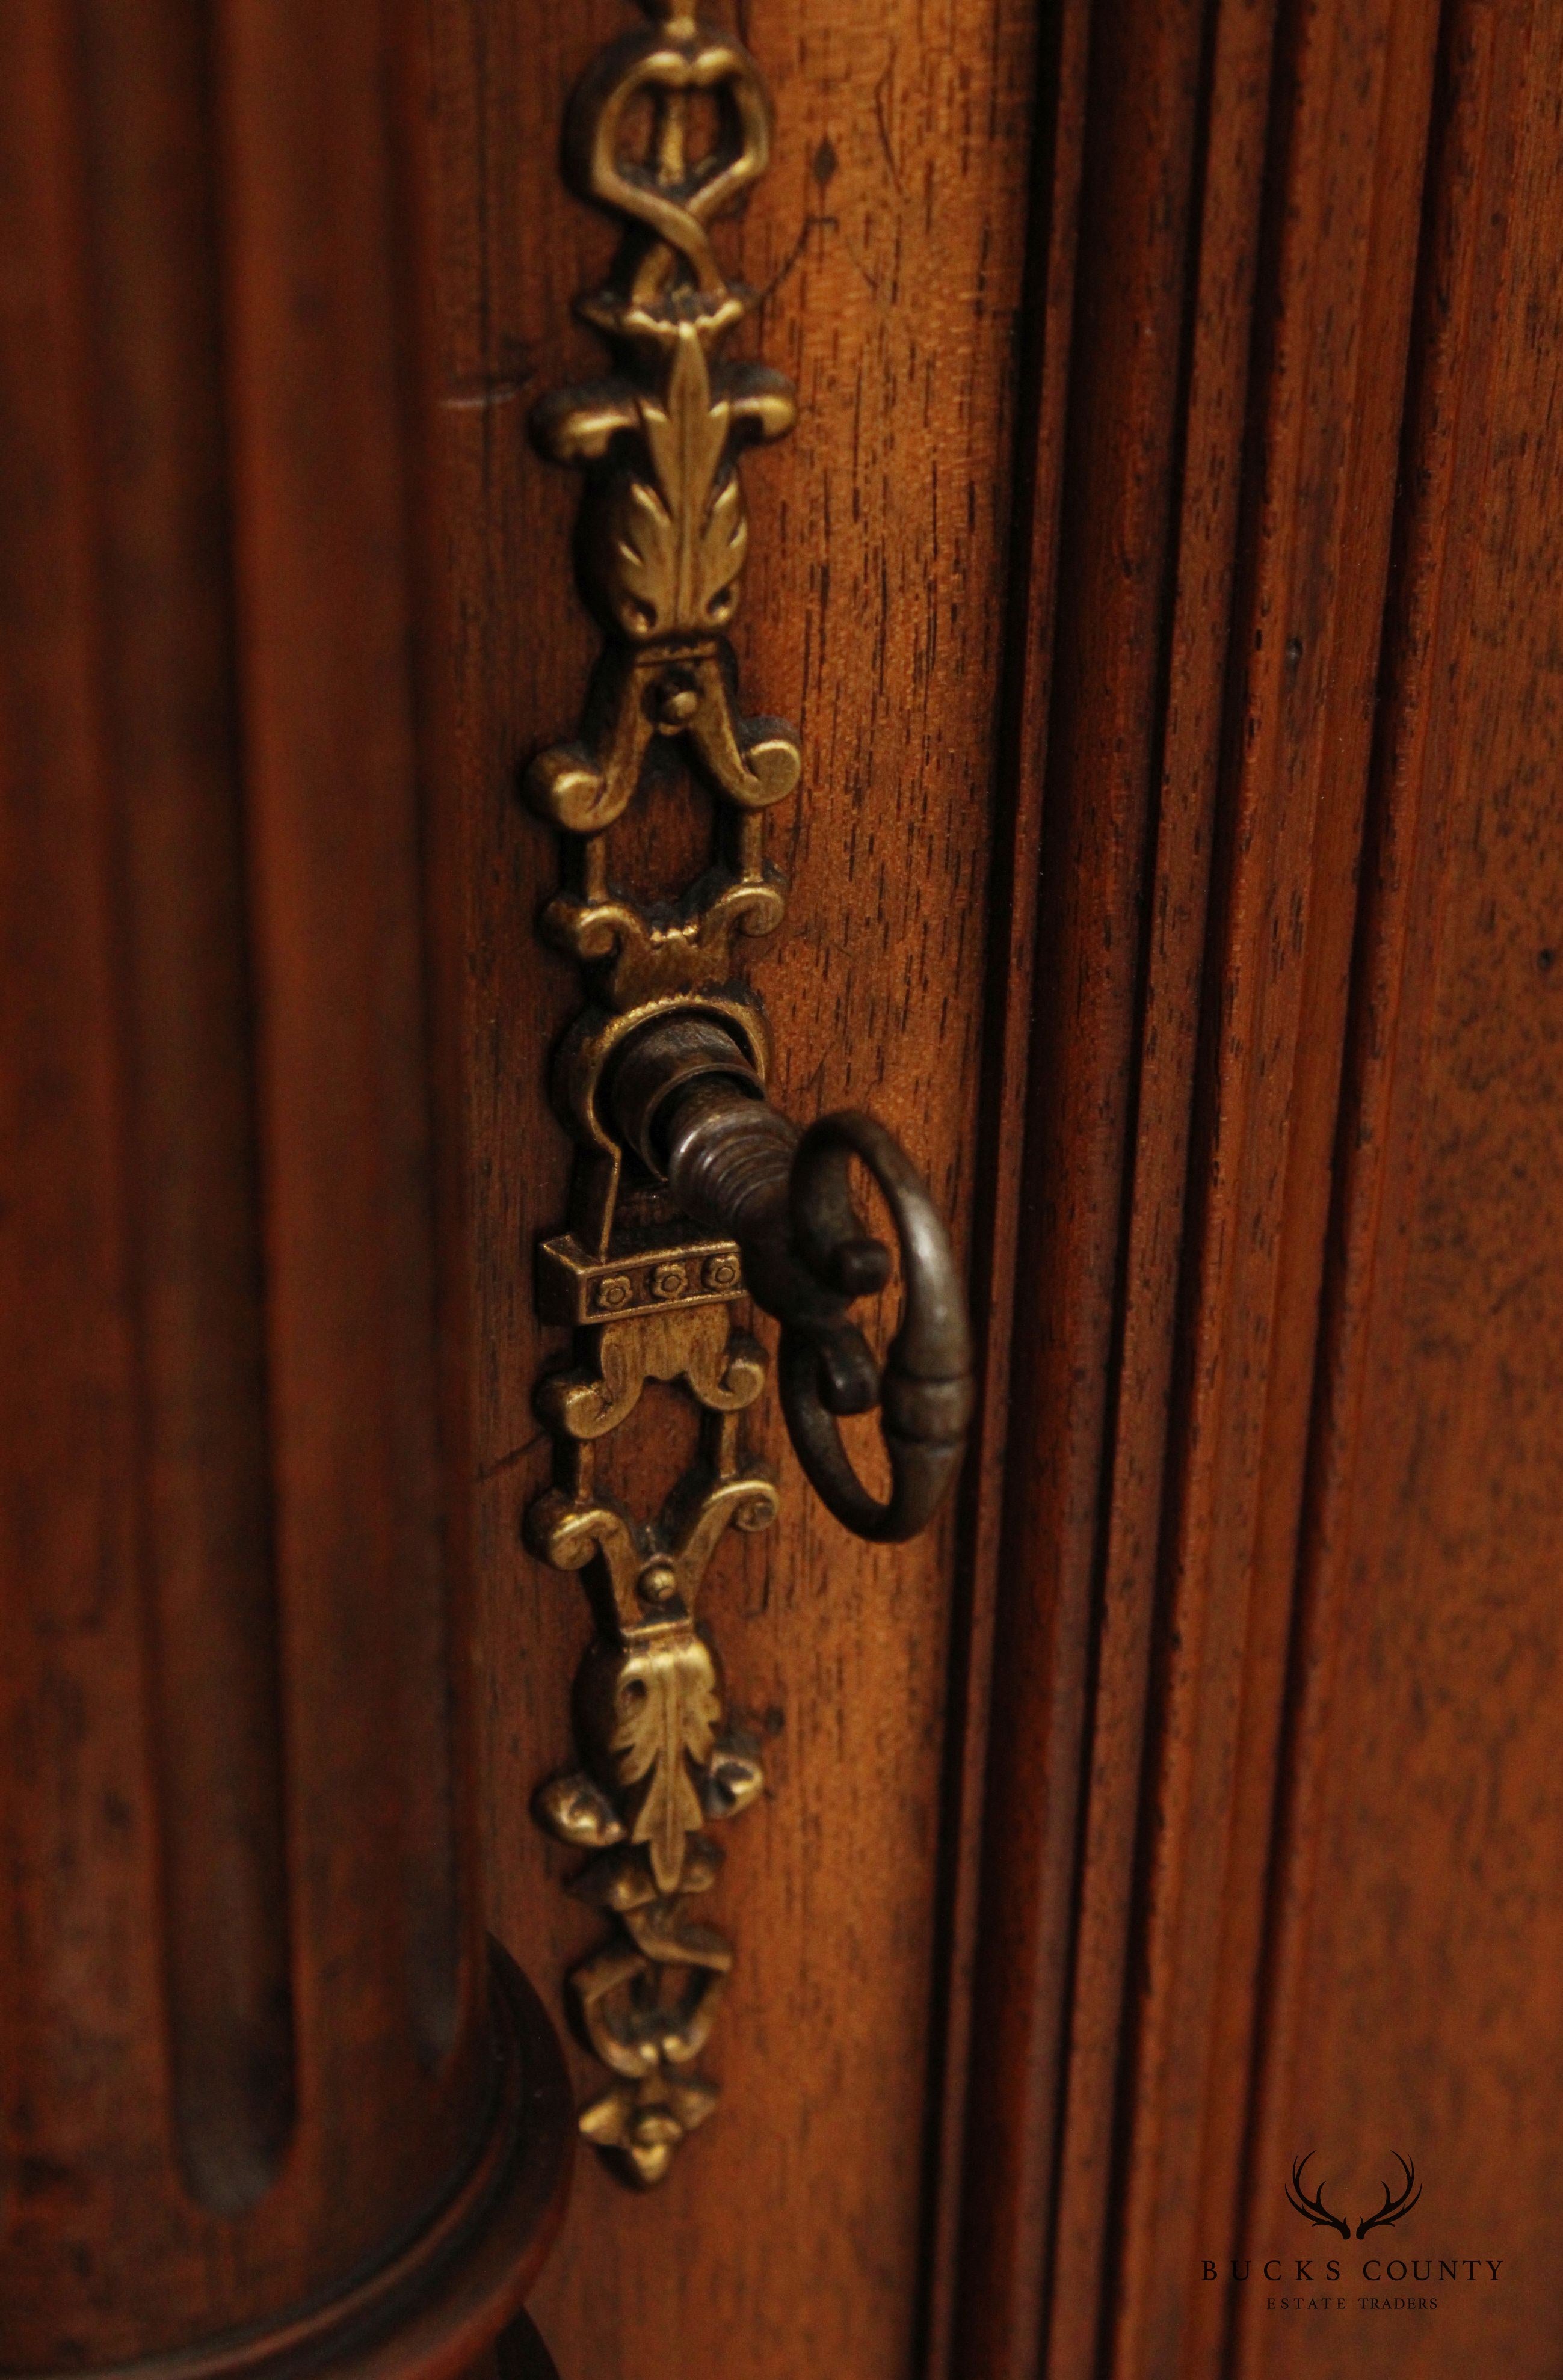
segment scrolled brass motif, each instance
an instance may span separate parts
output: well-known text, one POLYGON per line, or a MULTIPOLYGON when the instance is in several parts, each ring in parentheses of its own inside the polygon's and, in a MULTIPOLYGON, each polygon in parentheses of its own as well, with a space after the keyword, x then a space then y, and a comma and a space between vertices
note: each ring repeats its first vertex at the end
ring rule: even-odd
POLYGON ((910 1162, 870 1118, 828 1117, 803 1137, 763 1102, 770 1044, 757 1002, 733 977, 737 944, 781 923, 786 886, 763 853, 765 812, 799 784, 799 739, 783 721, 743 712, 727 629, 749 545, 739 457, 791 428, 796 399, 781 374, 721 353, 753 300, 720 269, 711 225, 765 169, 772 141, 770 100, 749 52, 671 0, 647 0, 651 21, 612 44, 587 71, 568 103, 563 155, 568 184, 623 232, 606 284, 579 298, 577 311, 608 343, 612 374, 546 396, 531 418, 538 450, 585 475, 577 541, 578 577, 605 638, 575 735, 537 754, 523 778, 526 801, 560 836, 560 876, 540 928, 581 966, 586 999, 555 1061, 556 1101, 578 1145, 568 1223, 539 1249, 539 1314, 572 1332, 571 1358, 539 1382, 535 1403, 555 1445, 553 1483, 526 1513, 526 1542, 545 1563, 582 1574, 596 1628, 574 1685, 576 1765, 543 1784, 533 1803, 539 1823, 586 1860, 568 1888, 601 1912, 609 1934, 568 1978, 579 2028, 612 2079, 581 2109, 580 2129, 635 2183, 653 2185, 717 2097, 699 2064, 734 1956, 727 1937, 693 1911, 723 1858, 708 1828, 739 1813, 764 1790, 755 1748, 727 1726, 717 1658, 695 1614, 708 1566, 727 1529, 763 1530, 778 1512, 773 1475, 742 1446, 740 1418, 763 1391, 765 1356, 732 1318, 746 1294, 780 1318, 783 1402, 804 1467, 832 1510, 862 1536, 898 1538, 925 1524, 958 1464, 970 1397, 964 1314, 947 1239, 910 1162), (610 832, 654 774, 653 754, 683 765, 709 792, 713 821, 710 861, 691 884, 648 906, 616 889, 608 870, 610 832), (641 1519, 595 1485, 595 1448, 631 1416, 649 1381, 678 1384, 700 1414, 697 1455, 653 1520, 641 1519), (847 1189, 848 1156, 865 1162, 887 1197, 902 1245, 905 1313, 882 1378, 846 1307, 887 1281, 889 1258, 857 1221, 847 1189), (886 1504, 869 1496, 849 1465, 835 1417, 878 1404, 894 1484, 886 1504), (709 146, 693 138, 696 108, 716 120, 709 146))
POLYGON ((706 1828, 741 1811, 763 1787, 752 1749, 724 1732, 719 1671, 694 1616, 706 1566, 726 1528, 763 1528, 777 1511, 774 1481, 740 1447, 738 1419, 764 1386, 763 1354, 730 1319, 745 1287, 736 1242, 690 1231, 664 1188, 624 1178, 623 1147, 602 1109, 603 1085, 628 1034, 657 1014, 696 1011, 728 1026, 761 1077, 769 1053, 758 1011, 730 986, 734 937, 769 932, 783 916, 783 883, 763 856, 763 813, 799 783, 798 739, 781 722, 744 716, 724 630, 736 610, 748 539, 738 455, 791 427, 794 395, 777 372, 724 362, 719 351, 750 301, 719 270, 708 226, 767 164, 771 109, 756 67, 740 43, 669 6, 596 61, 570 101, 565 169, 577 194, 618 218, 625 232, 608 283, 579 305, 613 350, 614 376, 549 395, 533 413, 533 439, 545 455, 586 473, 578 543, 580 577, 606 636, 576 737, 539 754, 525 775, 526 799, 563 837, 562 880, 541 921, 549 939, 581 963, 590 1000, 559 1053, 558 1099, 580 1144, 569 1227, 540 1252, 540 1311, 575 1331, 574 1361, 539 1384, 538 1411, 556 1440, 555 1483, 527 1514, 527 1541, 547 1563, 584 1572, 598 1630, 576 1682, 578 1767, 542 1788, 536 1815, 557 1840, 591 1854, 570 1888, 611 1921, 612 1936, 570 1977, 580 2028, 613 2079, 581 2113, 581 2131, 642 2186, 661 2179, 678 2143, 714 2106, 715 2088, 697 2070, 733 1952, 689 1907, 714 1882, 722 1855, 706 1828), (716 823, 710 866, 681 895, 653 912, 611 889, 605 839, 635 797, 657 744, 670 747, 711 789, 716 823), (642 1523, 593 1488, 592 1446, 629 1419, 648 1379, 680 1382, 702 1413, 700 1457, 653 1522, 642 1523), (689 105, 697 93, 715 103, 718 137, 698 161, 688 155, 689 105), (649 153, 625 157, 626 121, 639 100, 653 107, 649 153))

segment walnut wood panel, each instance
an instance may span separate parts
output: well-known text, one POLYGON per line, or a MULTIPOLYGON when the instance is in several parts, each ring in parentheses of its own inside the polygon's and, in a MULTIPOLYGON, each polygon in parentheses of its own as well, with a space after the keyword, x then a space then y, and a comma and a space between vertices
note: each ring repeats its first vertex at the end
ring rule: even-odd
POLYGON ((1095 12, 1059 574, 1081 605, 1061 604, 1045 782, 1043 945, 1029 1160, 1045 1259, 1019 1299, 1007 1600, 1000 1606, 959 2370, 1156 2371, 1216 2351, 1191 2282, 1199 2228, 1229 2224, 1238 2180, 1248 2058, 1348 973, 1436 28, 1426 8, 1095 12))
POLYGON ((1254 400, 1255 449, 1233 626, 1222 869, 1213 917, 1219 987, 1204 1056, 1191 1196, 1186 1367, 1175 1422, 1178 1481, 1166 1521, 1166 1593, 1146 1853, 1143 1980, 1134 2018, 1130 2133, 1112 2368, 1154 2370, 1189 2332, 1189 2278, 1202 2224, 1227 2219, 1237 2183, 1241 2117, 1228 2078, 1246 2059, 1285 1657, 1364 793, 1370 746, 1436 20, 1423 6, 1301 10, 1280 29, 1275 179, 1254 400))
POLYGON ((8 2370, 79 2371, 186 2350, 186 2367, 461 2369, 511 2314, 547 2240, 568 2161, 547 2023, 510 1970, 491 1991, 472 1841, 466 1590, 463 1246, 454 1185, 454 946, 438 895, 435 711, 418 703, 429 479, 421 409, 412 43, 366 12, 157 3, 14 11, 0 126, 3 208, 0 595, 5 1207, 0 1240, 4 1954, 0 1958, 0 2359, 8 2370))
MULTIPOLYGON (((1372 2207, 1395 2145, 1415 2157, 1424 2194, 1402 2228, 1374 2240, 1440 2303, 1417 2338, 1377 2337, 1375 2372, 1547 2371, 1555 2359, 1557 2047, 1559 2037, 1557 1546, 1563 1444, 1554 1355, 1559 1319, 1557 923, 1562 892, 1555 783, 1558 738, 1557 364, 1562 273, 1556 103, 1563 32, 1547 11, 1463 3, 1447 11, 1375 783, 1375 808, 1302 1561, 1296 1716, 1276 1878, 1265 2062, 1259 2093, 1247 2240, 1302 2132, 1329 2147, 1339 2185, 1372 2207)), ((1300 2342, 1275 2333, 1238 2297, 1236 2370, 1348 2372, 1366 2368, 1360 2338, 1300 2342)))
MULTIPOLYGON (((1102 1465, 1107 1451, 1147 876, 1162 769, 1178 794, 1175 753, 1162 761, 1157 711, 1166 664, 1162 638, 1178 453, 1178 389, 1200 90, 1201 24, 1193 11, 1127 7, 1093 13, 1072 342, 1055 352, 1051 376, 1067 383, 1057 631, 1048 734, 1020 758, 1045 783, 1037 1006, 1023 1214, 1033 1238, 1016 1307, 1004 1566, 994 1702, 956 2370, 971 2374, 1033 2370, 1041 2346, 1059 2108, 1058 2040, 1068 1974, 1102 1465)), ((1162 906, 1166 1019, 1152 1047, 1162 1058, 1155 1210, 1137 1257, 1141 1292, 1123 1371, 1154 1417, 1165 1389, 1166 1303, 1158 1277, 1177 1257, 1178 1040, 1198 1003, 1183 946, 1200 933, 1199 875, 1162 906)), ((1085 1997, 1081 2018, 1117 2036, 1110 1940, 1085 1997)), ((1144 1557, 1142 1508, 1158 1477, 1144 1457, 1129 1483, 1142 1510, 1119 1522, 1130 1553, 1144 1557)), ((1193 836, 1199 836, 1203 717, 1195 686, 1188 702, 1193 836)), ((1130 1692, 1117 1745, 1131 1817, 1138 1718, 1130 1692)), ((1071 2262, 1068 2313, 1093 2325, 1091 2276, 1071 2262)), ((1115 1583, 1130 1632, 1120 1660, 1143 1663, 1129 1580, 1115 1583)), ((1120 1817, 1115 1853, 1122 1917, 1129 1871, 1120 1817)), ((1220 555, 1204 569, 1217 604, 1223 593, 1220 555)))
MULTIPOLYGON (((908 0, 786 0, 738 13, 777 103, 775 158, 724 252, 764 293, 750 346, 798 381, 800 428, 745 469, 752 531, 738 641, 748 702, 801 725, 804 784, 771 821, 771 848, 792 880, 788 923, 753 966, 775 1030, 777 1101, 800 1117, 859 1100, 898 1131, 965 1234, 971 1192, 1008 498, 1004 455, 1020 283, 1035 12, 1021 0, 928 11, 908 0)), ((594 2166, 580 2174, 572 2220, 536 2309, 562 2369, 696 2380, 740 2362, 760 2380, 812 2367, 868 2376, 906 2371, 916 2317, 951 1561, 948 1534, 888 1554, 852 1543, 812 1504, 770 1407, 760 1439, 781 1470, 784 1517, 763 1544, 723 1552, 703 1605, 727 1663, 728 1702, 763 1733, 772 1793, 733 1833, 715 1914, 739 1949, 713 2061, 723 2102, 655 2194, 636 2202, 594 2166)), ((576 997, 569 970, 539 951, 534 921, 556 860, 515 797, 519 764, 576 718, 595 638, 566 577, 576 489, 528 451, 523 420, 532 395, 601 367, 569 302, 603 266, 612 233, 563 195, 556 170, 559 115, 574 77, 629 18, 623 5, 440 7, 446 379, 444 415, 456 489, 461 747, 469 841, 470 1006, 480 1304, 482 1643, 489 1710, 488 1837, 498 1921, 556 1985, 594 1923, 562 1889, 571 1864, 534 1829, 528 1797, 568 1754, 568 1691, 588 1625, 578 1585, 535 1567, 519 1547, 519 1518, 546 1463, 529 1394, 549 1348, 531 1321, 531 1243, 563 1217, 568 1145, 545 1101, 545 1057, 576 997)), ((686 876, 700 820, 667 796, 647 804, 623 865, 642 887, 686 876)), ((666 1400, 622 1435, 638 1503, 653 1500, 686 1451, 681 1414, 666 1400)))
MULTIPOLYGON (((1420 2157, 1465 2175, 1521 2274, 1545 2257, 1553 2005, 1536 1857, 1555 1828, 1545 1584, 1552 950, 1545 813, 1555 612, 1546 548, 1557 64, 1497 0, 782 0, 737 14, 778 100, 777 158, 726 248, 763 291, 751 346, 800 382, 800 430, 748 468, 754 540, 739 638, 750 702, 800 720, 806 782, 773 830, 793 883, 789 926, 757 965, 794 1113, 861 1099, 919 1155, 970 1245, 984 1351, 983 1414, 963 1508, 934 1542, 888 1554, 850 1544, 811 1504, 772 1416, 783 1527, 721 1558, 711 1600, 735 1709, 765 1737, 772 1795, 731 1842, 721 1907, 739 1950, 721 2046, 722 2108, 656 2196, 629 2200, 593 2166, 539 2310, 566 2372, 1054 2374, 1246 2372, 1318 2353, 1202 2272, 1204 2251, 1264 2252, 1295 2154, 1404 2119, 1420 2157), (1401 1949, 1445 1990, 1411 2021, 1393 1978, 1401 1949)), ((564 1755, 584 1606, 520 1550, 519 1515, 543 1474, 530 1246, 563 1218, 568 1147, 548 1109, 545 1057, 576 989, 533 932, 554 855, 515 798, 519 762, 574 720, 595 638, 564 577, 576 491, 527 448, 531 397, 599 364, 568 309, 613 237, 563 194, 556 157, 563 97, 626 10, 437 0, 432 89, 397 14, 157 1, 132 34, 110 6, 27 11, 8 96, 6 443, 12 978, 22 1192, 12 1219, 17 1547, 62 1596, 45 1658, 7 1647, 13 1827, 31 1879, 0 1980, 9 2121, 33 2144, 0 2182, 26 2260, 103 2235, 80 2335, 46 2341, 47 2261, 6 2302, 24 2353, 82 2362, 276 2311, 418 2219, 474 2134, 482 2039, 461 1795, 466 1471, 477 1471, 484 1829, 499 1924, 551 1993, 592 1933, 526 1803, 564 1755), (465 1080, 478 1330, 460 1321, 453 1032, 465 1080), (409 127, 433 128, 438 320, 424 315, 409 127), (450 720, 417 625, 447 558, 458 679, 450 720), (429 378, 452 495, 443 557, 414 419, 429 378), (87 2218, 55 2208, 116 2121, 87 2218), (104 2030, 60 2046, 87 1973, 104 2030)), ((1524 2279, 1396 2352, 1545 2368, 1545 2308, 1524 2279)), ((640 890, 690 873, 700 801, 663 786, 625 841, 640 890)), ((647 1399, 619 1479, 651 1500, 688 1450, 673 1397, 647 1399)), ((1342 2331, 1336 2369, 1386 2361, 1342 2331)))

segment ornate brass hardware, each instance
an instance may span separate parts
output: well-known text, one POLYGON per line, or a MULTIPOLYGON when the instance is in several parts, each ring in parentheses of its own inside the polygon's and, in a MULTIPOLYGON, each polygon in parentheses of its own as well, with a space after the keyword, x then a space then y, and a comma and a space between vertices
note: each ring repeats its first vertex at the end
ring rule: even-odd
POLYGON ((541 1788, 535 1813, 555 1837, 591 1854, 569 1888, 612 1920, 612 1935, 569 1977, 580 2028, 614 2079, 581 2110, 580 2130, 641 2186, 655 2182, 717 2095, 698 2064, 733 1957, 727 1939, 689 1908, 714 1882, 722 1853, 705 1828, 743 1809, 763 1788, 754 1747, 724 1730, 719 1670, 694 1612, 706 1568, 726 1528, 762 1529, 777 1514, 775 1479, 740 1444, 739 1417, 763 1390, 764 1354, 731 1319, 746 1293, 781 1321, 780 1381, 788 1427, 808 1475, 836 1515, 863 1536, 900 1539, 926 1525, 958 1468, 971 1396, 965 1315, 948 1240, 916 1172, 882 1127, 852 1112, 825 1118, 802 1135, 764 1102, 769 1041, 755 998, 732 978, 735 938, 771 932, 783 917, 784 883, 763 854, 763 812, 798 785, 799 742, 784 722, 742 714, 726 628, 736 609, 748 535, 738 463, 744 446, 785 433, 796 413, 791 385, 772 370, 722 360, 722 346, 752 300, 720 272, 708 228, 769 161, 771 104, 751 56, 672 0, 647 0, 653 21, 615 42, 587 72, 568 103, 563 167, 576 194, 618 219, 624 234, 605 286, 577 302, 614 354, 613 377, 555 393, 534 409, 531 433, 543 455, 586 472, 577 551, 581 587, 605 633, 577 738, 540 753, 524 778, 527 801, 561 836, 561 883, 543 912, 543 931, 581 964, 588 996, 556 1060, 556 1098, 578 1146, 568 1227, 539 1250, 539 1312, 574 1332, 572 1361, 540 1382, 536 1404, 556 1442, 555 1483, 528 1511, 527 1542, 545 1562, 584 1573, 597 1631, 575 1682, 579 1766, 541 1788), (713 797, 712 863, 678 898, 648 907, 612 888, 605 837, 640 790, 656 750, 687 765, 713 797), (593 1448, 634 1411, 647 1379, 681 1383, 701 1413, 699 1455, 654 1520, 642 1523, 594 1486, 593 1448), (848 1173, 856 1157, 879 1183, 901 1241, 905 1312, 881 1378, 847 1308, 888 1282, 891 1262, 853 1213, 848 1173), (842 1446, 836 1417, 878 1405, 893 1484, 884 1503, 861 1487, 842 1446), (696 154, 696 108, 714 112, 713 143, 696 154), (650 110, 644 153, 627 153, 643 101, 650 110))
POLYGON ((916 1172, 891 1136, 870 1117, 849 1111, 824 1117, 804 1134, 763 1103, 763 1084, 729 1035, 712 1023, 677 1019, 646 1025, 617 1065, 610 1092, 616 1122, 649 1172, 665 1178, 681 1214, 738 1242, 751 1298, 782 1323, 778 1372, 789 1433, 810 1481, 836 1518, 863 1538, 899 1541, 922 1531, 943 1500, 962 1453, 971 1399, 970 1342, 959 1282, 945 1226, 916 1172), (848 1310, 853 1299, 883 1290, 891 1275, 886 1249, 866 1234, 851 1203, 849 1172, 856 1157, 879 1183, 898 1230, 906 1308, 881 1375, 848 1310), (842 1445, 836 1417, 877 1406, 893 1485, 883 1503, 863 1488, 842 1445))

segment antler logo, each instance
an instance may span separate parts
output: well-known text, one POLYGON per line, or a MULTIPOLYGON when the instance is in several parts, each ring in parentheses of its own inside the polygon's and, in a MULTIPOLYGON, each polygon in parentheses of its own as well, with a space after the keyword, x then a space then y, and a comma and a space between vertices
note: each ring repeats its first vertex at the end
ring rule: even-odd
MULTIPOLYGON (((1381 2183, 1385 2203, 1376 2212, 1363 2216, 1357 2226, 1356 2238, 1361 2241, 1373 2228, 1392 2227, 1412 2209, 1422 2194, 1411 2163, 1398 2153, 1393 2153, 1405 2179, 1398 2196, 1387 2182, 1381 2183)), ((1322 2187, 1310 2196, 1303 2183, 1304 2171, 1314 2151, 1293 2163, 1291 2180, 1285 2192, 1289 2204, 1309 2222, 1336 2230, 1344 2240, 1351 2239, 1351 2225, 1324 2204, 1322 2187)))
POLYGON ((1382 2183, 1384 2204, 1377 2212, 1365 2217, 1359 2223, 1356 2236, 1360 2241, 1373 2228, 1395 2225, 1413 2207, 1421 2194, 1420 2186, 1415 2185, 1414 2167, 1406 2159, 1394 2152, 1404 2177, 1404 2185, 1398 2197, 1393 2195, 1387 2182, 1382 2183))
POLYGON ((1286 2193, 1289 2204, 1311 2223, 1333 2228, 1345 2240, 1350 2239, 1350 2226, 1346 2220, 1330 2211, 1323 2203, 1322 2189, 1311 2198, 1304 2190, 1302 2178, 1306 2166, 1314 2153, 1310 2151, 1305 2156, 1294 2163, 1291 2180, 1286 2193))

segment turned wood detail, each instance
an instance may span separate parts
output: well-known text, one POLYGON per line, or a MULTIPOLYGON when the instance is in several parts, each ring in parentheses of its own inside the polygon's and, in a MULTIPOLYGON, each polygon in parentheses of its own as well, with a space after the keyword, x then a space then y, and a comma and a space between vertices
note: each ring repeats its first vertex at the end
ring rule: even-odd
POLYGON ((0 2366, 10 2373, 460 2373, 480 2362, 515 2315, 558 2220, 572 2131, 557 2044, 536 1998, 482 1925, 474 1839, 464 1309, 451 927, 437 684, 414 684, 435 544, 412 357, 425 336, 408 248, 422 200, 410 141, 417 24, 358 11, 238 13, 214 62, 201 16, 155 5, 22 13, 0 109, 7 176, 0 544, 0 1033, 6 1187, 0 1245, 0 2366))

